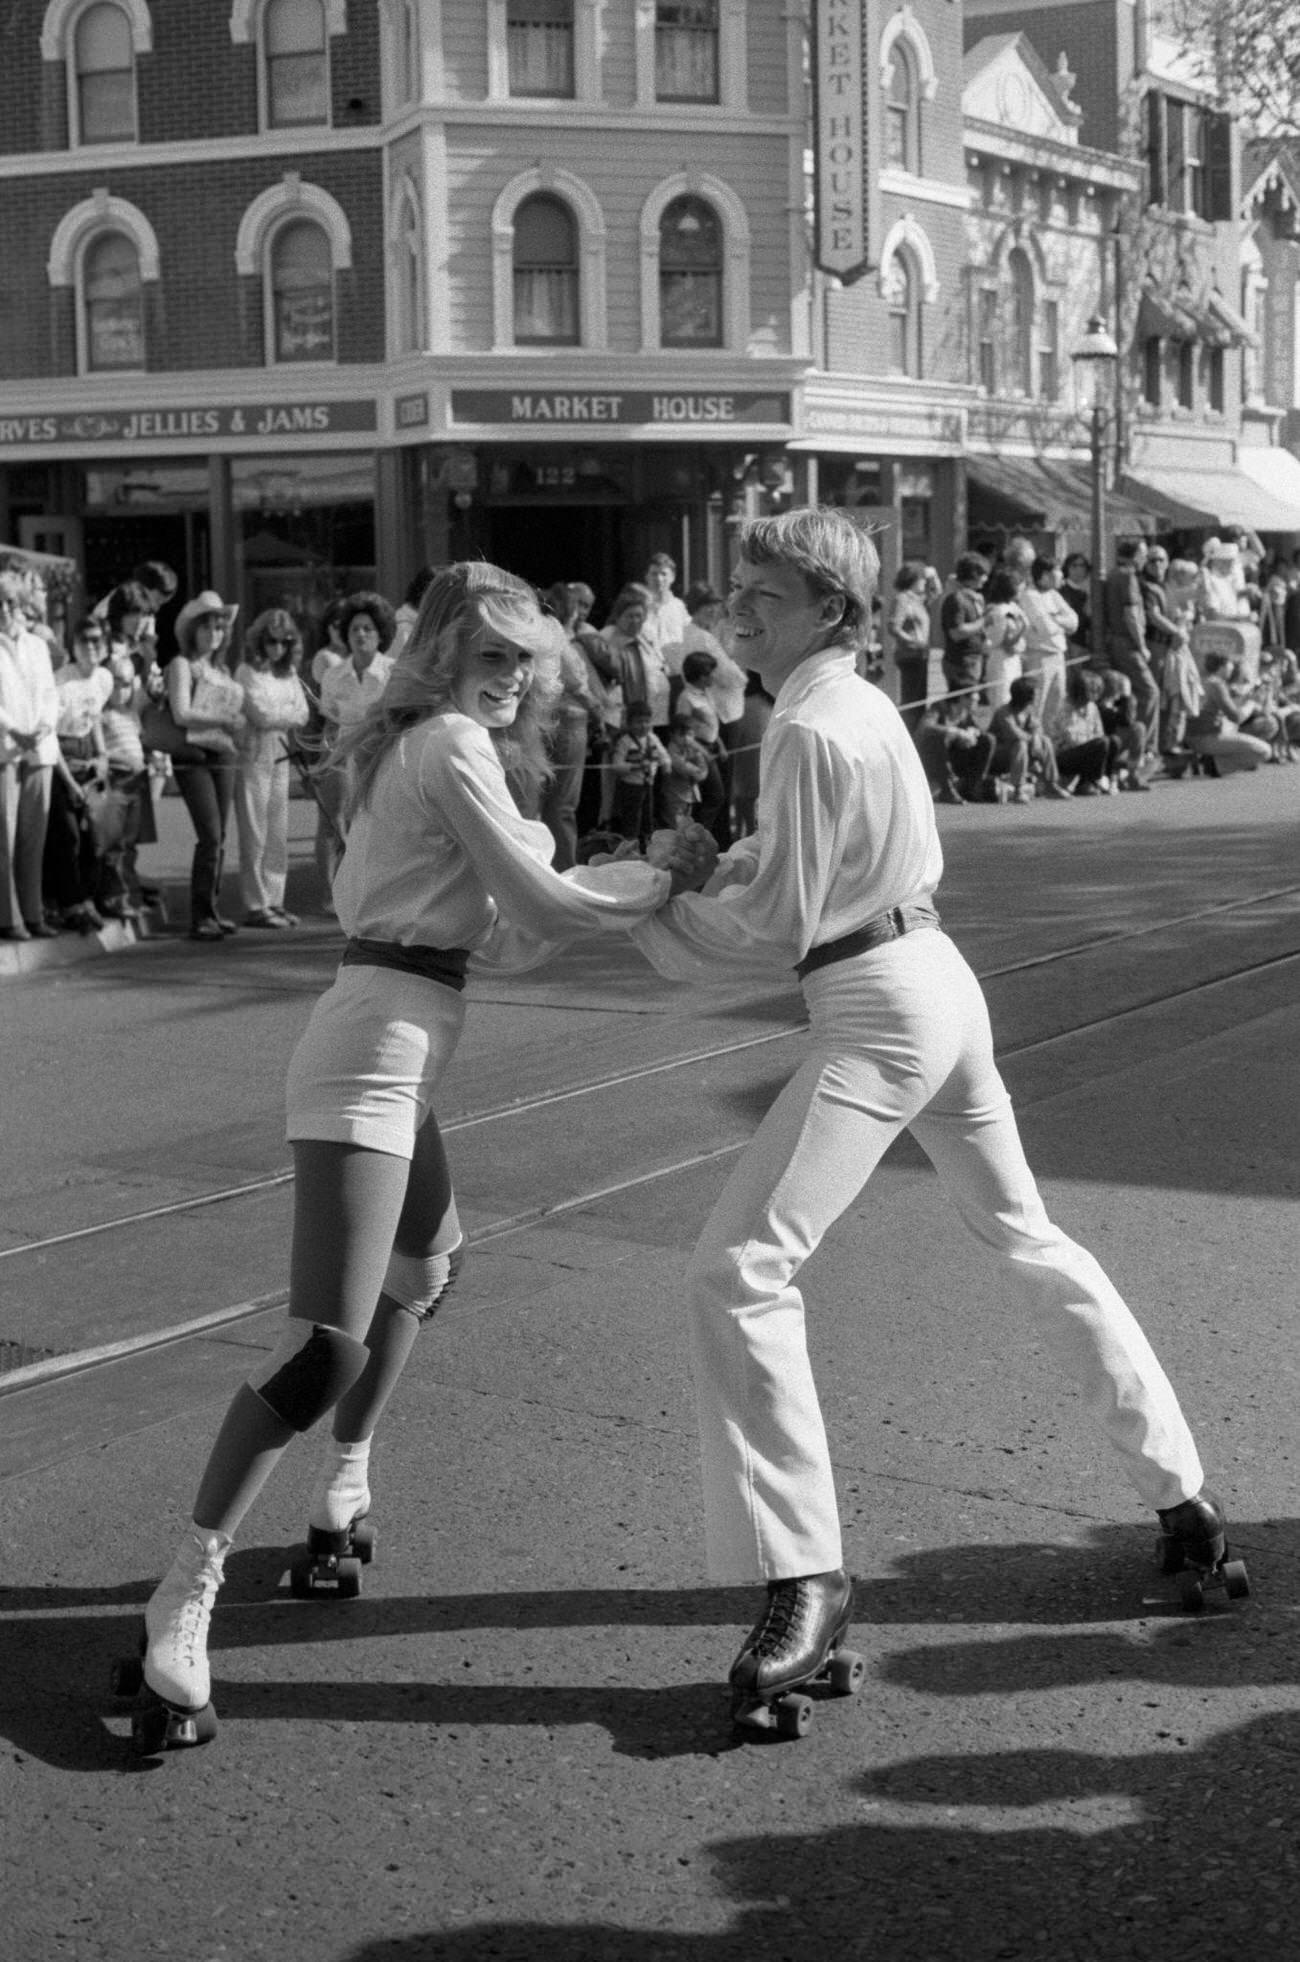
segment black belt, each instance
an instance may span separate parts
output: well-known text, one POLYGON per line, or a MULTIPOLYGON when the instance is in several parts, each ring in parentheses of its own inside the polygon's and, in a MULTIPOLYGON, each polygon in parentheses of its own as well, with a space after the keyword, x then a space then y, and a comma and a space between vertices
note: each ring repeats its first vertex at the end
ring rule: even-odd
POLYGON ((940 927, 940 917, 934 907, 924 904, 910 904, 895 907, 867 921, 863 925, 840 937, 814 946, 794 968, 800 980, 821 967, 853 957, 917 929, 940 927))
POLYGON ((442 949, 424 945, 410 945, 388 941, 352 938, 346 942, 340 965, 366 964, 414 974, 443 984, 457 991, 464 990, 469 951, 461 948, 442 949))

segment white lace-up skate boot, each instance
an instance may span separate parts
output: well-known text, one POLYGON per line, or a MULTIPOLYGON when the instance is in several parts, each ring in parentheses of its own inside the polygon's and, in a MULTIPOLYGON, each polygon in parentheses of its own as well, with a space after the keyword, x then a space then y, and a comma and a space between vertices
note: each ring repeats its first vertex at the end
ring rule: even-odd
POLYGON ((301 1599, 324 1593, 354 1599, 361 1592, 361 1569, 372 1560, 377 1536, 367 1517, 371 1503, 368 1479, 370 1440, 343 1444, 331 1438, 310 1506, 306 1554, 290 1567, 290 1590, 301 1599))
POLYGON ((345 1533, 368 1514, 371 1502, 368 1481, 370 1441, 343 1443, 330 1439, 327 1449, 327 1457, 319 1475, 309 1512, 309 1527, 315 1531, 332 1534, 345 1533))
POLYGON ((206 1647, 212 1610, 223 1575, 224 1558, 232 1543, 231 1536, 193 1527, 187 1534, 171 1566, 148 1603, 145 1613, 147 1643, 142 1671, 147 1689, 173 1710, 197 1714, 210 1704, 211 1680, 206 1647))

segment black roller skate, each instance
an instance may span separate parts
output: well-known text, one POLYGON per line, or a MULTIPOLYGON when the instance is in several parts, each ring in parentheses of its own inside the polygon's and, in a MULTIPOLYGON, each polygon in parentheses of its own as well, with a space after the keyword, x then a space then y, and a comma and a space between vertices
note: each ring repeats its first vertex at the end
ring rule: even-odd
POLYGON ((375 1530, 364 1516, 359 1516, 342 1530, 328 1530, 309 1525, 306 1554, 294 1562, 290 1570, 290 1588, 295 1597, 307 1599, 325 1595, 340 1599, 357 1598, 361 1592, 361 1569, 373 1559, 377 1536, 375 1530))
POLYGON ((369 1523, 368 1446, 340 1445, 330 1442, 310 1509, 306 1552, 290 1568, 290 1588, 297 1598, 327 1596, 337 1599, 354 1599, 361 1594, 361 1569, 373 1560, 377 1537, 374 1527, 369 1523))
POLYGON ((1204 1607, 1207 1587, 1222 1587, 1228 1599, 1244 1599, 1251 1593, 1245 1562, 1229 1558, 1225 1515, 1220 1501, 1206 1488, 1199 1494, 1157 1514, 1161 1528, 1155 1553, 1161 1573, 1179 1576, 1179 1591, 1183 1607, 1194 1612, 1204 1607))
POLYGON ((169 1570, 148 1603, 138 1655, 122 1659, 113 1666, 110 1685, 116 1697, 133 1698, 131 1745, 138 1755, 147 1756, 206 1743, 217 1734, 217 1718, 211 1702, 207 1642, 210 1620, 230 1541, 227 1535, 194 1530, 188 1535, 169 1570))
POLYGON ((730 1673, 733 1724, 746 1734, 771 1733, 787 1738, 803 1736, 813 1720, 813 1700, 802 1691, 821 1688, 833 1695, 847 1696, 857 1693, 866 1671, 863 1656, 842 1646, 852 1613, 853 1591, 848 1575, 839 1570, 830 1573, 769 1582, 767 1607, 745 1643, 730 1673))

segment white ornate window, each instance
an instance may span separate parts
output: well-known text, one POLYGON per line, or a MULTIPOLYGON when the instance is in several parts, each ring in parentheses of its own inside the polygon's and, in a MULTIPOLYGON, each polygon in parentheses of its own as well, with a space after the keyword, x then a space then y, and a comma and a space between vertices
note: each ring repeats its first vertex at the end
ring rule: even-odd
POLYGON ((744 203, 728 185, 706 173, 681 173, 661 184, 644 205, 641 218, 642 350, 715 347, 747 351, 750 325, 749 283, 750 235, 744 203))
POLYGON ((268 365, 326 362, 336 359, 337 317, 336 274, 352 267, 351 232, 344 211, 328 193, 288 172, 280 184, 269 188, 246 210, 236 239, 236 269, 241 275, 261 277, 264 303, 264 357, 268 365))
POLYGON ((577 227, 570 209, 555 195, 541 192, 525 200, 516 211, 514 221, 513 279, 514 344, 576 346, 579 341, 579 256, 577 227))
POLYGON ((923 174, 924 140, 924 107, 937 93, 938 77, 930 45, 921 22, 906 4, 887 23, 880 39, 880 67, 886 168, 918 175, 923 174))
POLYGON ((687 195, 672 200, 659 219, 659 288, 660 344, 665 347, 720 347, 723 343, 723 228, 716 212, 702 197, 687 195))
POLYGON ((152 22, 146 0, 51 0, 43 22, 41 47, 44 60, 64 63, 67 81, 69 143, 73 148, 138 140, 136 73, 136 57, 152 51, 152 22))
POLYGON ((502 350, 521 344, 537 347, 580 345, 591 350, 605 347, 605 227, 600 204, 588 186, 566 170, 539 167, 518 175, 500 193, 493 213, 494 345, 502 350))
POLYGON ((46 273, 52 288, 73 288, 75 296, 77 373, 139 372, 148 366, 144 286, 159 279, 159 248, 152 226, 135 206, 101 189, 64 215, 52 238, 46 273))
POLYGON ((394 351, 398 354, 422 351, 427 341, 427 279, 423 217, 417 190, 408 176, 403 179, 396 201, 391 254, 393 273, 395 340, 394 351))
POLYGON ((606 0, 483 0, 487 21, 488 93, 489 100, 525 99, 595 101, 600 99, 601 77, 599 14, 606 0))
POLYGON ((1006 263, 1006 295, 1007 299, 1005 352, 1006 364, 1000 384, 1009 392, 1027 396, 1033 394, 1033 359, 1035 316, 1035 285, 1033 267, 1028 255, 1021 247, 1015 247, 1008 255, 1006 263))
POLYGON ((731 110, 742 110, 747 103, 747 0, 634 0, 634 25, 637 107, 716 104, 731 110))
POLYGON ((922 311, 920 274, 912 253, 904 247, 895 251, 882 275, 882 285, 889 315, 889 363, 892 373, 918 379, 922 373, 922 311))
POLYGON ((330 122, 330 40, 347 31, 346 0, 231 0, 230 35, 236 45, 255 41, 258 51, 259 118, 262 129, 323 126, 330 122))

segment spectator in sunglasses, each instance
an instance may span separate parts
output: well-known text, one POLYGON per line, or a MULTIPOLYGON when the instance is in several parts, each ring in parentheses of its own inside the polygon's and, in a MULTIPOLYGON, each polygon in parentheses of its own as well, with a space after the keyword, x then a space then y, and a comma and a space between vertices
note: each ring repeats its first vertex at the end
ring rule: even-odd
POLYGON ((283 608, 272 608, 256 616, 245 637, 244 659, 235 675, 244 692, 244 729, 239 739, 239 766, 233 795, 239 842, 239 877, 246 926, 280 930, 297 924, 297 916, 284 910, 288 867, 288 798, 291 743, 309 719, 309 702, 297 672, 302 654, 301 638, 292 616, 283 608))

